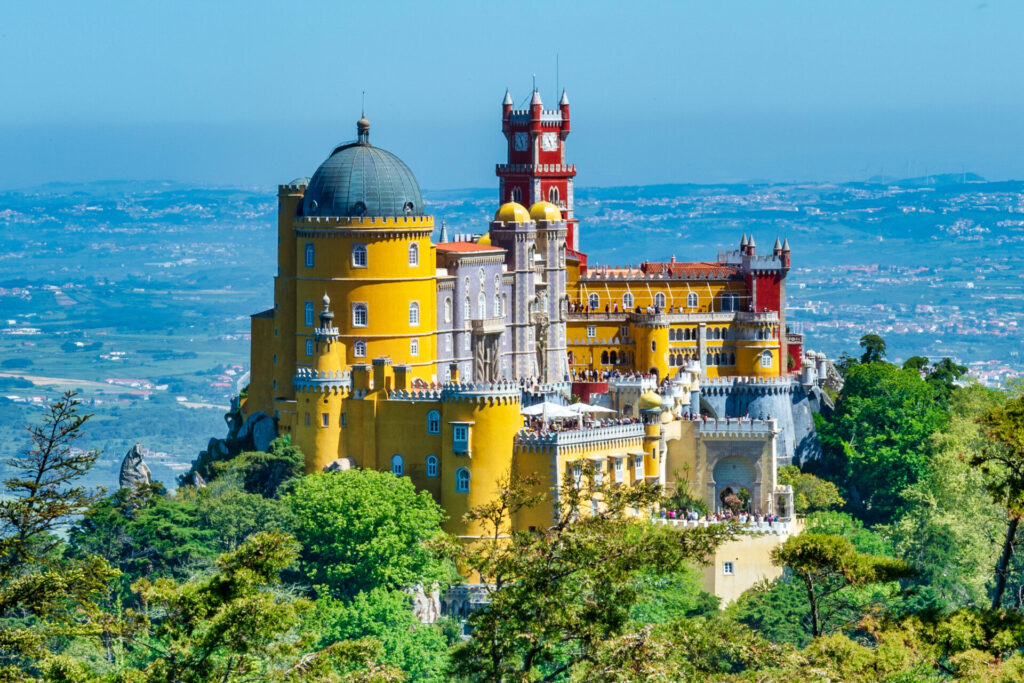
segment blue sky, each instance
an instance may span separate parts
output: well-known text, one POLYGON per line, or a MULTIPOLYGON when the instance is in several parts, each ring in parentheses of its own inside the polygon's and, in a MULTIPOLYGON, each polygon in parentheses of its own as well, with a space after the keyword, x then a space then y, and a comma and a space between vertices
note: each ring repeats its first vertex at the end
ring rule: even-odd
POLYGON ((578 165, 581 186, 749 180, 842 180, 972 170, 992 179, 1024 178, 1024 41, 1024 2, 883 1, 733 2, 414 2, 64 2, 0 0, 0 93, 0 189, 47 182, 105 179, 165 179, 215 184, 270 185, 312 173, 334 143, 352 138, 364 89, 373 142, 406 159, 425 188, 494 187, 493 165, 501 157, 500 102, 507 85, 518 103, 528 97, 533 73, 547 105, 556 100, 556 61, 574 110, 567 155, 578 165))

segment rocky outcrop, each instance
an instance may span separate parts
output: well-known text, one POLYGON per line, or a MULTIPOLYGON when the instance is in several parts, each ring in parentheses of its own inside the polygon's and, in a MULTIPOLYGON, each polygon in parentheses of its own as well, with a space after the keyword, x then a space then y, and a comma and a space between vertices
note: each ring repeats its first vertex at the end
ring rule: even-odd
POLYGON ((441 610, 440 593, 436 588, 429 593, 427 593, 422 585, 417 585, 407 590, 412 598, 412 608, 414 616, 422 623, 427 624, 433 624, 441 617, 441 610))
POLYGON ((119 487, 131 489, 141 485, 146 485, 152 483, 151 474, 150 470, 144 460, 141 444, 136 443, 127 453, 122 462, 119 478, 119 487))
POLYGON ((222 439, 211 438, 205 450, 199 453, 198 458, 192 462, 191 470, 179 478, 180 483, 201 486, 196 482, 195 475, 199 475, 199 481, 205 482, 212 474, 212 463, 229 459, 242 452, 255 451, 268 452, 271 442, 277 437, 275 420, 262 411, 243 417, 238 397, 232 401, 231 409, 224 415, 228 430, 227 436, 222 439))

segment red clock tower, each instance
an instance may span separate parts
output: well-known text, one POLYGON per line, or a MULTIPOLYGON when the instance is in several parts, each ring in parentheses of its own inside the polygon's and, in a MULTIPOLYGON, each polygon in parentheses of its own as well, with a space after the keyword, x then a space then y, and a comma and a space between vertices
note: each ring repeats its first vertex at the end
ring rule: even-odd
POLYGON ((559 207, 563 218, 568 222, 566 243, 571 255, 580 260, 581 266, 586 267, 586 256, 579 252, 579 230, 573 207, 573 186, 576 167, 565 163, 565 141, 570 131, 569 100, 563 89, 558 110, 544 110, 539 92, 535 89, 528 109, 515 110, 510 92, 506 91, 502 112, 502 131, 507 140, 507 163, 496 165, 496 173, 499 178, 499 197, 501 203, 512 201, 528 206, 539 201, 547 201, 559 207))

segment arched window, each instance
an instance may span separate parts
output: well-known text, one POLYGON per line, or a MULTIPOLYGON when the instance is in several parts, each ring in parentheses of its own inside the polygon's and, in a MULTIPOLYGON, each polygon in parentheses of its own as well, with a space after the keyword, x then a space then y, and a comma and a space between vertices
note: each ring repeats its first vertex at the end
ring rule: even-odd
POLYGON ((465 300, 464 309, 464 322, 468 327, 469 321, 472 317, 472 311, 471 300, 468 295, 465 300))
POLYGON ((557 205, 559 201, 559 192, 557 187, 550 187, 548 195, 548 201, 552 203, 557 205))
POLYGON ((529 268, 533 268, 535 261, 535 255, 536 253, 535 248, 532 244, 528 250, 528 255, 527 257, 528 261, 527 265, 529 268))
POLYGON ((404 461, 401 455, 396 454, 392 456, 391 465, 392 472, 395 476, 400 477, 404 475, 404 461))
POLYGON ((710 352, 706 354, 706 360, 705 365, 709 366, 713 364, 713 356, 710 352))
POLYGON ((315 314, 314 313, 314 305, 312 301, 306 301, 304 304, 304 322, 306 326, 312 326, 315 324, 314 321, 315 314))
POLYGON ((714 328, 713 331, 713 339, 716 340, 720 340, 721 338, 721 329, 719 328, 714 328))
POLYGON ((599 295, 595 293, 591 293, 588 297, 588 307, 595 310, 599 308, 600 299, 599 295))
POLYGON ((520 203, 522 202, 522 195, 520 187, 513 187, 512 190, 511 197, 513 202, 520 203))
POLYGON ((674 367, 675 365, 675 355, 673 354, 668 354, 668 363, 669 367, 674 367))
POLYGON ((714 365, 718 366, 719 365, 721 364, 721 354, 719 353, 715 353, 714 356, 714 365))
POLYGON ((564 244, 561 244, 558 249, 559 259, 559 265, 564 267, 566 262, 566 248, 564 244))
POLYGON ((729 329, 727 328, 722 328, 721 335, 721 339, 725 340, 729 339, 729 329))
POLYGON ((446 323, 450 323, 452 319, 452 302, 451 298, 445 297, 443 306, 444 314, 444 320, 446 323))
POLYGON ((666 305, 666 299, 664 293, 660 292, 657 292, 654 297, 654 305, 660 309, 664 309, 666 305))
POLYGON ((614 349, 610 354, 610 365, 614 365, 618 364, 618 356, 617 352, 614 349))
POLYGON ((502 315, 503 317, 508 315, 508 298, 507 294, 502 294, 501 298, 502 302, 502 315))
POLYGON ((691 339, 690 331, 689 328, 686 328, 682 330, 682 340, 687 341, 691 339))
POLYGON ((486 297, 485 293, 481 290, 478 295, 478 314, 480 318, 486 318, 486 297))
POLYGON ((470 482, 470 473, 468 469, 464 467, 461 467, 456 470, 455 476, 456 490, 458 492, 469 492, 470 482))
POLYGON ((352 307, 352 323, 353 327, 366 327, 368 323, 368 309, 366 303, 355 303, 352 307))
POLYGON ((366 355, 366 342, 363 340, 357 340, 353 346, 353 356, 357 358, 364 358, 366 355))
POLYGON ((426 457, 426 477, 434 478, 438 476, 438 460, 436 456, 431 454, 426 457))
POLYGON ((352 266, 363 268, 367 267, 367 249, 365 244, 355 244, 352 248, 352 266))
POLYGON ((441 417, 439 412, 436 410, 430 410, 427 415, 427 434, 436 435, 440 434, 441 417))
POLYGON ((738 310, 738 298, 736 294, 727 292, 722 294, 720 298, 720 310, 724 312, 733 312, 738 310))
POLYGON ((313 243, 305 243, 305 267, 313 267, 315 262, 315 248, 313 243))
POLYGON ((601 352, 601 364, 606 366, 609 362, 609 355, 607 351, 607 350, 601 352))
POLYGON ((415 267, 419 265, 419 249, 417 243, 414 242, 409 245, 408 256, 408 266, 415 267))
POLYGON ((414 357, 418 356, 419 348, 419 340, 414 338, 410 340, 410 355, 414 357))
POLYGON ((494 297, 493 310, 493 317, 503 317, 504 315, 502 308, 502 303, 501 298, 497 293, 494 297))
POLYGON ((634 306, 634 298, 631 292, 627 292, 622 296, 622 301, 623 309, 626 311, 632 310, 634 306))
POLYGON ((312 339, 306 339, 306 356, 312 356, 314 352, 314 344, 312 339))
POLYGON ((687 296, 687 304, 686 304, 688 308, 695 308, 699 306, 699 298, 696 292, 690 292, 687 296))
POLYGON ((420 312, 419 303, 415 301, 409 303, 408 316, 408 321, 410 326, 418 326, 420 323, 420 312))
POLYGON ((656 341, 651 341, 650 347, 652 352, 656 351, 656 341))
POLYGON ((760 356, 760 366, 763 368, 772 368, 773 362, 772 353, 766 349, 760 356))

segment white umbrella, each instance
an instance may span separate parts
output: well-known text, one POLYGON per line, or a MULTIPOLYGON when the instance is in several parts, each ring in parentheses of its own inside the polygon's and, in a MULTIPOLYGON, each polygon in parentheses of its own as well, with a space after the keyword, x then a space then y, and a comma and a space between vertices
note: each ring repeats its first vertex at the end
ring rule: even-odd
POLYGON ((576 417, 577 413, 569 409, 562 405, 547 401, 521 409, 521 414, 529 416, 543 416, 545 420, 552 418, 567 418, 576 417))
POLYGON ((578 403, 570 405, 570 410, 571 410, 577 413, 615 413, 615 410, 600 406, 583 403, 578 403))

